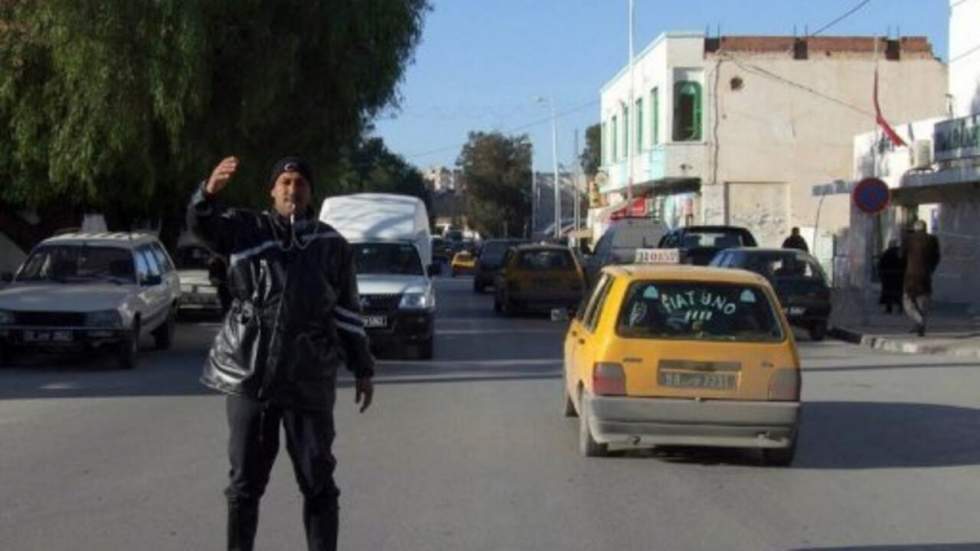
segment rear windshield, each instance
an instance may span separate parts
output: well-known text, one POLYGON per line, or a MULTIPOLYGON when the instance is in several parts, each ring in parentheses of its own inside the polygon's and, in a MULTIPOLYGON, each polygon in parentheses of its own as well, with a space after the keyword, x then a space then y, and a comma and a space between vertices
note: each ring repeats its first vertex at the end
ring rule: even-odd
POLYGON ((621 249, 656 248, 664 233, 662 230, 646 227, 625 227, 614 231, 613 248, 621 249))
POLYGON ((748 257, 746 268, 773 280, 809 280, 817 282, 824 282, 825 278, 822 270, 818 264, 810 258, 794 254, 785 254, 781 255, 748 257))
POLYGON ((623 337, 718 341, 735 341, 772 342, 784 340, 784 335, 771 303, 762 289, 751 285, 697 282, 636 282, 628 291, 617 325, 617 333, 623 337))
POLYGON ((409 275, 424 275, 422 264, 418 252, 414 245, 406 243, 363 243, 352 245, 354 253, 357 274, 386 274, 409 275))
POLYGON ((565 250, 533 250, 531 251, 522 251, 517 260, 517 267, 522 270, 532 271, 574 270, 574 261, 569 251, 565 250))
POLYGON ((517 243, 513 241, 492 241, 484 244, 480 254, 481 262, 490 264, 499 263, 502 261, 504 255, 509 248, 517 243))
POLYGON ((681 245, 682 248, 708 247, 717 248, 734 248, 739 247, 754 246, 755 244, 748 241, 744 233, 739 231, 711 230, 685 231, 681 245))

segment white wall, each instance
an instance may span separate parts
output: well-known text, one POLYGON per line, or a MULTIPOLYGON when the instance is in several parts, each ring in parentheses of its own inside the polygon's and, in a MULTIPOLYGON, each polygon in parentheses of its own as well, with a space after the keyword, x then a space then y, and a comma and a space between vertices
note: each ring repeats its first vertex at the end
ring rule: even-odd
POLYGON ((952 96, 954 117, 960 117, 980 112, 980 35, 977 31, 980 20, 980 0, 950 0, 949 49, 949 92, 952 96))

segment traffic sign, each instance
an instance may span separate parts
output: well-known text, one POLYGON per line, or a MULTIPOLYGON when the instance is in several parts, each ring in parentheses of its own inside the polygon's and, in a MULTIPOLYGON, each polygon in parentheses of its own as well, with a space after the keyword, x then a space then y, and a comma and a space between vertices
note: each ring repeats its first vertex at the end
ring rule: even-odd
POLYGON ((890 199, 890 190, 888 186, 885 182, 878 178, 869 177, 864 179, 857 183, 852 192, 852 199, 856 207, 867 214, 877 214, 883 210, 888 206, 890 199))

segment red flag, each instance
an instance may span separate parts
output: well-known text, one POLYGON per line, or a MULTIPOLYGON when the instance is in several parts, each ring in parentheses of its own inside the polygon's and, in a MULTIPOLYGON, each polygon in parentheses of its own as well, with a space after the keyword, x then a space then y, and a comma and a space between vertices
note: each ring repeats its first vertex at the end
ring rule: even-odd
POLYGON ((901 138, 882 115, 878 99, 878 72, 877 67, 875 69, 874 80, 873 99, 876 117, 876 121, 886 135, 895 146, 907 146, 906 142, 901 138))

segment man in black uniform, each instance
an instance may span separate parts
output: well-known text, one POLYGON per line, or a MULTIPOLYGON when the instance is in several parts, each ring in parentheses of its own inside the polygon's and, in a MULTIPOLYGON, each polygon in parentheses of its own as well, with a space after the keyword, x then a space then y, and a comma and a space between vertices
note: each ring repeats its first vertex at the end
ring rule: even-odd
POLYGON ((356 377, 355 401, 363 412, 373 400, 373 361, 362 324, 351 247, 334 229, 316 220, 310 206, 313 175, 307 162, 292 156, 275 163, 270 180, 274 210, 261 213, 225 208, 215 199, 237 170, 239 160, 231 156, 223 160, 195 193, 188 208, 188 223, 193 233, 214 251, 228 258, 228 284, 232 302, 223 326, 212 345, 201 382, 228 395, 226 404, 230 433, 230 483, 225 493, 228 500, 228 550, 252 550, 258 522, 259 504, 278 450, 280 425, 284 428, 287 447, 304 498, 303 517, 309 550, 336 549, 339 493, 333 478, 335 460, 331 450, 334 434, 333 410, 337 368, 345 365, 356 377))

